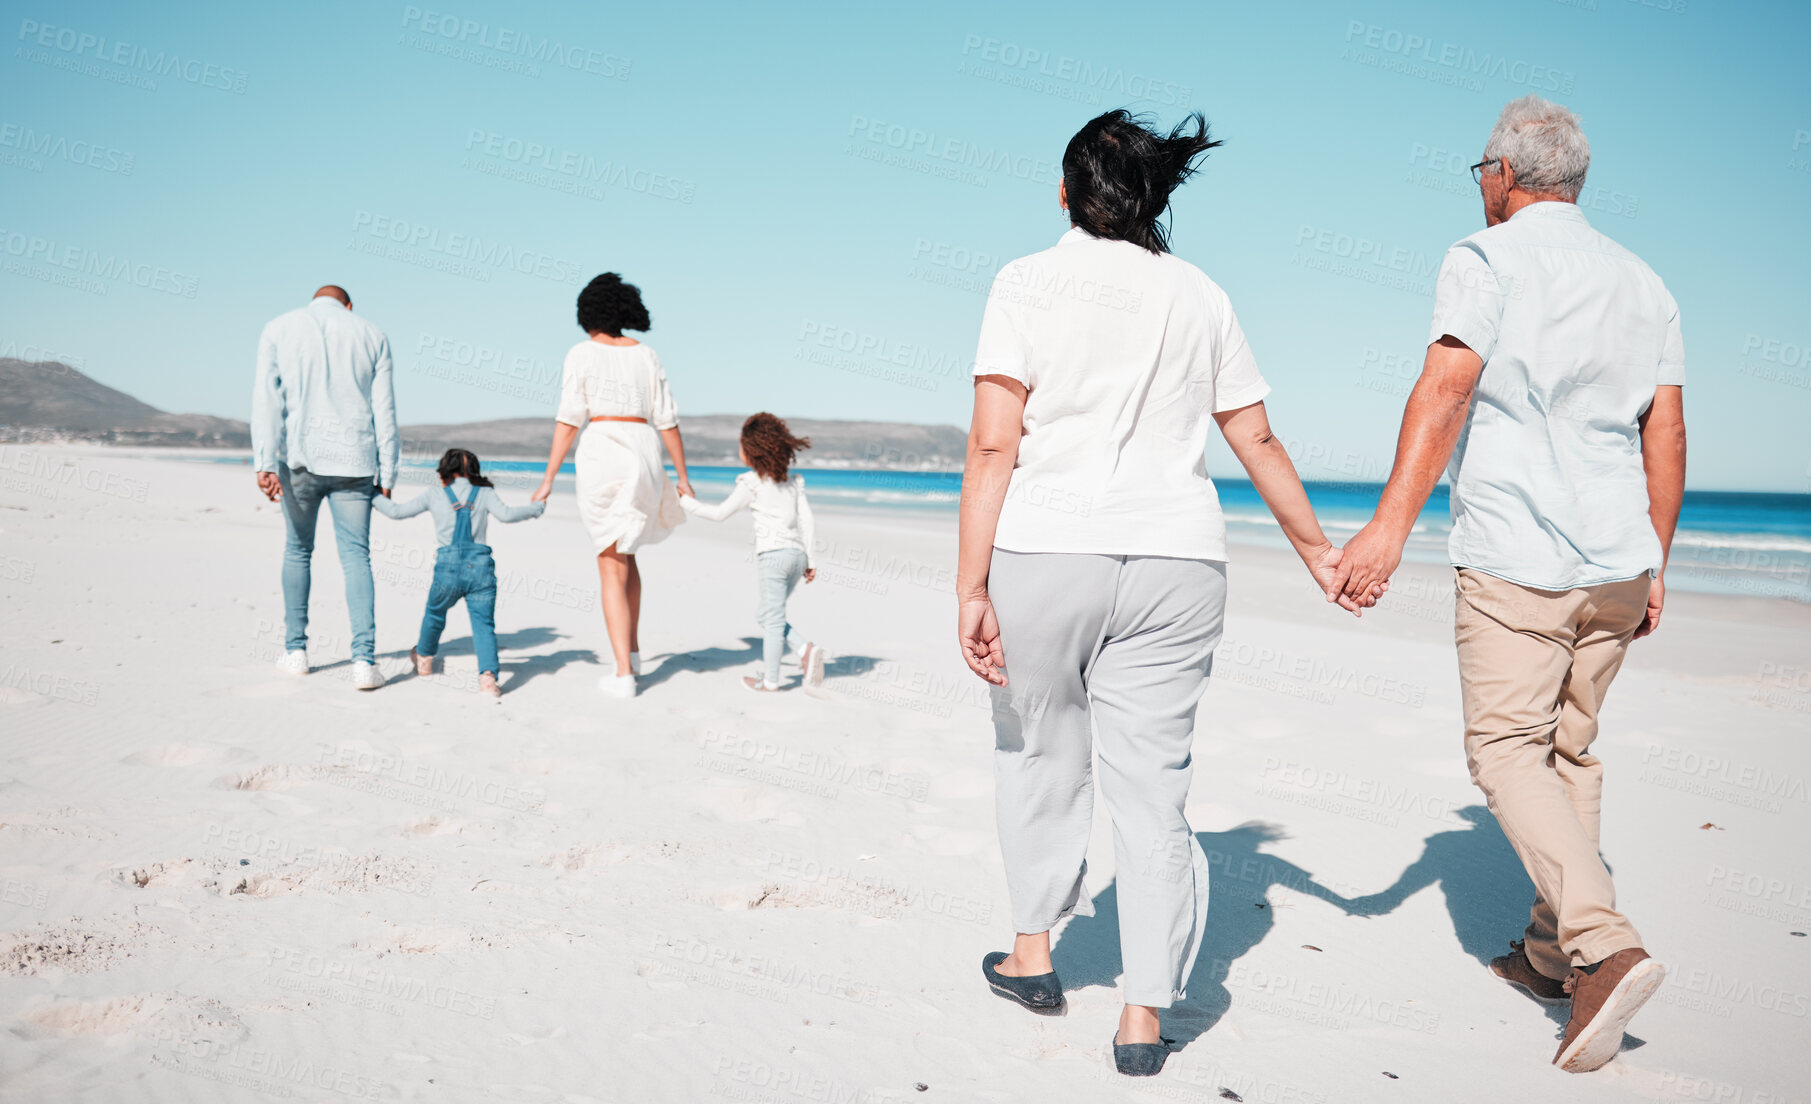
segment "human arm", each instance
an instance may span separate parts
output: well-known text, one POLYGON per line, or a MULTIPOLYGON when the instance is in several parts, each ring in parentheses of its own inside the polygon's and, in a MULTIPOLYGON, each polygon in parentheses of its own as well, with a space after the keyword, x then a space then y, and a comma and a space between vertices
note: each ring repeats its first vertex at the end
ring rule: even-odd
POLYGON ((1459 338, 1447 333, 1429 345, 1422 372, 1406 404, 1392 471, 1372 520, 1344 546, 1336 574, 1336 585, 1349 597, 1365 594, 1388 580, 1400 562, 1403 547, 1425 503, 1445 469, 1465 425, 1483 366, 1482 358, 1459 338))
POLYGON ((1661 617, 1665 592, 1664 577, 1683 497, 1687 449, 1683 409, 1682 385, 1662 385, 1657 387, 1654 399, 1639 421, 1649 502, 1649 516, 1661 544, 1662 556, 1660 571, 1651 581, 1645 620, 1635 633, 1635 639, 1655 632, 1661 617))
POLYGON ((963 657, 972 672, 992 684, 1005 685, 1007 681, 998 623, 991 604, 987 584, 998 521, 1018 455, 1028 390, 1024 383, 1007 375, 981 375, 975 379, 975 397, 959 504, 959 537, 957 570, 958 638, 963 657))
POLYGON ((428 490, 405 502, 397 502, 394 498, 382 495, 373 498, 372 505, 375 510, 394 520, 401 520, 423 513, 429 509, 429 497, 434 491, 428 490))
POLYGON ((550 496, 556 475, 562 465, 574 439, 579 431, 579 427, 562 421, 556 421, 554 434, 549 456, 549 460, 542 483, 531 496, 532 502, 543 502, 550 496))
POLYGON ((499 521, 505 523, 513 523, 543 516, 546 506, 545 500, 535 500, 520 506, 512 506, 505 503, 493 488, 486 488, 482 496, 488 513, 499 521))
POLYGON ((678 425, 658 430, 660 437, 675 467, 677 493, 684 498, 689 498, 694 494, 689 481, 682 438, 678 425))
POLYGON ((1360 609, 1374 604, 1377 594, 1367 591, 1357 598, 1342 594, 1333 582, 1341 554, 1326 538, 1286 450, 1271 429, 1263 401, 1213 414, 1231 450, 1246 470, 1254 486, 1286 536, 1330 601, 1360 616, 1360 609))
POLYGON ((393 368, 391 352, 387 337, 379 336, 379 346, 375 360, 371 394, 371 400, 378 457, 378 484, 385 498, 389 496, 397 478, 400 458, 400 438, 397 424, 393 385, 393 368))
POLYGON ((738 477, 730 495, 722 502, 712 505, 705 505, 687 491, 680 499, 682 507, 691 515, 710 521, 721 521, 731 516, 752 502, 753 492, 746 477, 738 477))
POLYGON ((256 359, 250 428, 254 466, 257 476, 257 485, 271 502, 281 499, 281 485, 276 473, 283 447, 284 407, 276 343, 268 328, 260 335, 256 359))
POLYGON ((807 558, 807 566, 804 576, 806 582, 813 582, 816 576, 815 559, 815 522, 805 490, 803 477, 794 475, 793 479, 796 490, 798 522, 801 540, 804 546, 807 558))

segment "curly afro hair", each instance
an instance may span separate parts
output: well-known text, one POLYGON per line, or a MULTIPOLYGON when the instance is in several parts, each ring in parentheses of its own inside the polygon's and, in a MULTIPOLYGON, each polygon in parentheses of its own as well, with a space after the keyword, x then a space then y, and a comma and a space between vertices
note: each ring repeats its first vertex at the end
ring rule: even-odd
POLYGON ((581 292, 577 301, 577 322, 587 334, 601 333, 619 338, 625 330, 646 331, 651 329, 650 318, 637 286, 624 282, 619 274, 609 271, 594 278, 581 292))
POLYGON ((740 441, 745 456, 751 468, 760 476, 774 482, 784 482, 797 451, 811 446, 809 438, 793 436, 784 421, 771 413, 761 412, 748 417, 742 427, 740 441))

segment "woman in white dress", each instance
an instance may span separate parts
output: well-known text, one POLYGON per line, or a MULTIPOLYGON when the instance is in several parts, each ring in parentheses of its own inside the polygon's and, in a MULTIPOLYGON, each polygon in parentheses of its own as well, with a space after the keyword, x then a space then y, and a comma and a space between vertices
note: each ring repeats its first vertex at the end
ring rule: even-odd
POLYGON ((650 347, 622 334, 652 328, 638 288, 607 272, 593 280, 578 297, 578 322, 589 336, 566 354, 554 438, 543 482, 531 498, 545 501, 573 440, 584 430, 575 458, 578 511, 597 552, 603 612, 615 662, 615 673, 599 679, 599 689, 612 696, 633 697, 640 666, 638 630, 642 584, 635 555, 643 546, 663 540, 686 516, 677 496, 691 494, 676 409, 661 362, 650 347), (660 448, 663 443, 677 471, 677 489, 667 477, 660 448))

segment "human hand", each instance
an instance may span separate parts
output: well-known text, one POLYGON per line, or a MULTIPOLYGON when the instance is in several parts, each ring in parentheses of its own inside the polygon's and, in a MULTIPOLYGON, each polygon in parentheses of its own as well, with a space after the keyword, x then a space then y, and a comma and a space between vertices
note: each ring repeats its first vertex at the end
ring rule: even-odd
POLYGON ((1329 596, 1336 591, 1364 605, 1373 604, 1382 593, 1401 560, 1403 540, 1383 528, 1374 518, 1343 547, 1329 596))
POLYGON ((384 498, 392 498, 392 488, 388 487, 380 487, 379 492, 384 498))
POLYGON ((553 483, 552 479, 545 479, 542 483, 531 496, 531 502, 542 502, 548 499, 553 488, 553 483))
POLYGON ((989 598, 984 593, 977 597, 964 599, 959 602, 958 619, 958 640, 965 662, 975 674, 991 684, 1003 686, 1007 684, 998 623, 989 598))
POLYGON ((259 490, 273 503, 280 501, 282 494, 281 481, 275 472, 257 472, 256 481, 259 490))
POLYGON ((1358 617, 1362 616, 1362 609, 1372 606, 1388 587, 1387 580, 1379 587, 1357 599, 1342 592, 1337 582, 1338 568, 1342 560, 1342 550, 1329 544, 1319 551, 1311 553, 1305 562, 1317 585, 1321 587, 1328 602, 1334 602, 1358 617))
POLYGON ((682 477, 677 480, 677 493, 683 497, 695 497, 693 490, 688 478, 682 477))
POLYGON ((817 575, 816 568, 807 568, 802 577, 806 583, 810 583, 814 581, 817 575))
POLYGON ((1634 632, 1632 639, 1639 639, 1656 631, 1661 618, 1665 595, 1664 577, 1656 575, 1652 580, 1646 604, 1646 613, 1643 621, 1634 632))

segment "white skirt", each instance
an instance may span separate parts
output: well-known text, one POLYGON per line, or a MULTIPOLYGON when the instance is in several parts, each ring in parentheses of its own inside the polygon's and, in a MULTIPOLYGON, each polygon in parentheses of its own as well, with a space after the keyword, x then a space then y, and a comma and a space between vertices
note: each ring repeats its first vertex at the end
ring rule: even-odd
POLYGON ((657 432, 646 423, 606 421, 589 423, 582 433, 575 457, 578 512, 597 551, 602 553, 614 544, 619 552, 630 555, 643 546, 662 540, 687 517, 665 470, 662 446, 657 432))

